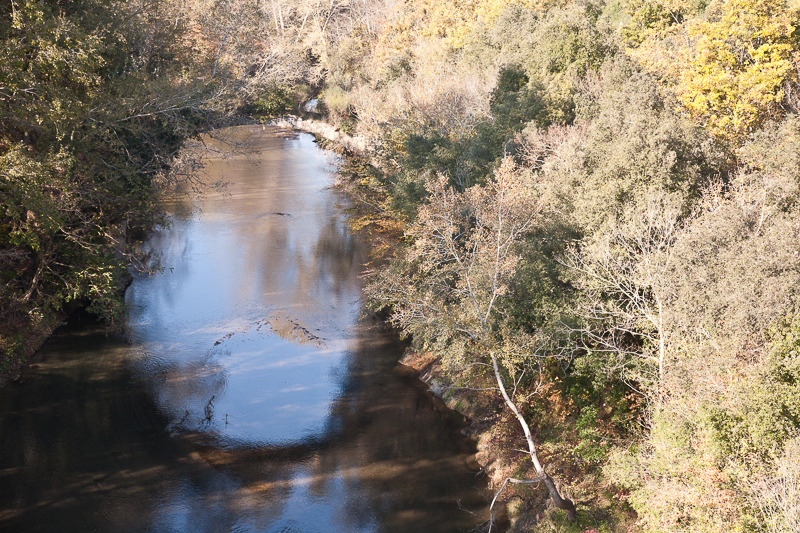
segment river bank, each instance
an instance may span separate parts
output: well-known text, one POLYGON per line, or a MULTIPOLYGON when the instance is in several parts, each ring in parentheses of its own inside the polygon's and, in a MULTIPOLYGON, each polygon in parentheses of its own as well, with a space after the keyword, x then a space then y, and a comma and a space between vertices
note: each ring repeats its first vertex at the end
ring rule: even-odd
POLYGON ((363 137, 355 136, 351 136, 343 132, 338 128, 325 122, 292 115, 288 115, 266 122, 279 128, 293 129, 303 131, 335 144, 340 150, 343 149, 352 153, 364 156, 367 151, 367 141, 363 137))
MULTIPOLYGON (((432 353, 407 350, 399 363, 417 370, 419 380, 426 384, 431 394, 442 400, 446 406, 464 416, 467 426, 460 432, 475 441, 477 452, 474 456, 475 464, 487 478, 493 491, 498 491, 508 477, 523 478, 530 473, 530 460, 523 450, 517 450, 520 437, 515 426, 504 411, 504 404, 498 391, 488 381, 486 387, 460 388, 452 385, 442 369, 440 357, 432 353)), ((495 525, 500 531, 523 532, 537 523, 543 513, 552 513, 554 509, 546 489, 542 487, 522 486, 510 491, 507 487, 500 495, 493 510, 495 525)))
POLYGON ((0 388, 6 387, 10 383, 22 379, 24 368, 29 364, 31 359, 51 336, 56 328, 61 324, 61 320, 54 320, 50 321, 43 321, 37 324, 29 324, 21 330, 16 331, 8 336, 18 339, 16 345, 12 347, 13 353, 4 360, 0 373, 0 388))
MULTIPOLYGON (((494 387, 466 388, 453 387, 442 369, 440 359, 436 354, 407 349, 398 362, 400 368, 407 368, 426 387, 430 394, 442 403, 443 407, 462 416, 466 425, 460 432, 475 443, 476 453, 469 458, 470 465, 489 480, 490 488, 497 491, 507 477, 518 477, 530 468, 528 455, 515 451, 516 424, 504 412, 502 399, 494 387)), ((357 204, 373 191, 365 190, 363 183, 368 180, 368 166, 375 166, 369 155, 365 139, 348 135, 331 125, 321 121, 296 117, 286 117, 270 122, 276 127, 311 133, 324 145, 350 159, 347 166, 349 172, 339 172, 336 186, 354 199, 357 204)), ((553 511, 546 489, 527 486, 505 491, 494 506, 495 526, 510 531, 524 531, 526 527, 536 522, 539 514, 553 511)), ((364 226, 370 226, 373 243, 377 249, 391 248, 402 234, 390 213, 375 209, 376 201, 361 201, 359 220, 369 220, 364 226), (380 230, 387 227, 393 235, 387 235, 380 230), (387 240, 393 242, 387 247, 387 240), (390 220, 380 220, 382 216, 390 220)))

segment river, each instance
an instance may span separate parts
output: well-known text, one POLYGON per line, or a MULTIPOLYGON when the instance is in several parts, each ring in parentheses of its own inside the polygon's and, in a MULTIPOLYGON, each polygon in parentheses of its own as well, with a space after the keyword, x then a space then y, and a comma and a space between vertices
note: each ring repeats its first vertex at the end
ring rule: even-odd
POLYGON ((485 484, 471 467, 472 445, 458 433, 464 421, 431 396, 409 371, 396 363, 405 348, 394 333, 362 311, 361 277, 366 250, 364 240, 348 231, 344 209, 348 201, 329 186, 335 171, 331 155, 319 150, 309 135, 283 139, 257 125, 238 128, 235 136, 249 144, 249 154, 212 157, 207 169, 209 178, 229 181, 224 189, 169 202, 171 224, 154 232, 143 245, 163 271, 137 274, 126 295, 130 310, 125 335, 108 334, 103 326, 78 313, 39 351, 20 383, 0 389, 0 531, 195 532, 454 532, 472 529, 486 516, 485 484))

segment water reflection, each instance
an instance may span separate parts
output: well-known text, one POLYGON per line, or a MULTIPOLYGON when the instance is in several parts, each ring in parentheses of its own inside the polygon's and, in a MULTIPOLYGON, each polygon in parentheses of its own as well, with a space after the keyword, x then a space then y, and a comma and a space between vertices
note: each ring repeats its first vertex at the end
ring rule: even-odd
POLYGON ((352 329, 359 312, 358 274, 363 258, 363 244, 347 231, 339 204, 344 200, 327 188, 330 178, 324 154, 314 148, 308 135, 292 141, 260 136, 255 140, 262 156, 256 162, 243 157, 215 160, 208 170, 212 176, 224 174, 232 180, 226 192, 197 200, 195 211, 176 205, 176 212, 192 214, 186 218, 174 217, 171 228, 160 232, 147 244, 169 273, 139 280, 130 289, 129 300, 133 310, 130 321, 131 337, 142 349, 137 370, 156 385, 154 391, 165 414, 182 423, 202 421, 227 440, 272 443, 283 443, 310 438, 324 430, 331 400, 336 396, 339 384, 329 378, 350 348, 352 329), (227 415, 227 425, 220 426, 219 417, 209 417, 210 410, 227 415))
POLYGON ((421 390, 413 379, 394 366, 401 349, 392 333, 370 320, 359 320, 360 270, 364 252, 362 243, 347 231, 339 204, 345 201, 327 188, 329 165, 307 136, 288 140, 256 135, 260 163, 240 156, 214 162, 210 171, 232 179, 227 192, 174 206, 172 226, 155 234, 146 244, 165 268, 164 275, 138 277, 130 289, 129 343, 105 337, 100 327, 82 324, 63 330, 46 348, 24 385, 0 392, 0 505, 0 530, 51 531, 54 523, 63 531, 293 531, 312 532, 457 531, 472 528, 481 519, 458 508, 485 509, 480 482, 465 466, 470 447, 457 433, 460 421, 421 390))

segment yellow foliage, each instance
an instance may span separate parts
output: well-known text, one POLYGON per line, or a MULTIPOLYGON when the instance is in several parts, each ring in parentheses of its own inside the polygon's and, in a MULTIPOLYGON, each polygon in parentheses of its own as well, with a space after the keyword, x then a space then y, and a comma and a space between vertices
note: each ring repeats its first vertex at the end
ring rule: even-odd
MULTIPOLYGON (((678 24, 667 23, 664 18, 652 17, 643 45, 633 53, 642 63, 671 82, 675 93, 684 110, 724 144, 733 147, 741 144, 747 135, 759 128, 767 119, 780 118, 784 84, 797 80, 800 43, 796 31, 800 24, 800 11, 789 7, 785 0, 714 0, 703 15, 678 24)), ((685 6, 659 4, 661 12, 673 13, 672 8, 685 13, 685 6)))
POLYGON ((467 38, 479 23, 492 24, 503 11, 513 4, 524 8, 543 12, 551 6, 567 3, 563 0, 411 0, 399 5, 398 10, 388 23, 382 34, 376 47, 376 59, 380 62, 400 51, 408 49, 420 38, 440 38, 453 48, 457 49, 463 46, 467 38))
POLYGON ((797 50, 797 40, 791 36, 798 24, 798 12, 790 13, 782 0, 729 0, 709 7, 713 19, 701 21, 694 20, 689 23, 689 35, 696 40, 676 89, 677 96, 691 116, 703 123, 712 134, 735 145, 769 118, 780 112, 779 104, 783 96, 782 86, 791 77, 796 75, 792 54, 797 50))

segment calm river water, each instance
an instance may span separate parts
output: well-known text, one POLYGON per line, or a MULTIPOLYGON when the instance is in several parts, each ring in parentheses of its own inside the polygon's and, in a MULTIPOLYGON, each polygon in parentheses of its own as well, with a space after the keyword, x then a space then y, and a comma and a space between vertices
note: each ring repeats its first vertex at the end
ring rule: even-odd
POLYGON ((0 531, 198 532, 453 532, 473 529, 485 515, 484 483, 467 466, 472 449, 458 432, 463 421, 432 398, 413 377, 395 364, 404 349, 393 333, 361 314, 360 278, 365 250, 362 240, 347 231, 342 205, 347 201, 329 187, 334 168, 308 135, 283 140, 258 127, 239 128, 257 154, 213 159, 207 172, 230 181, 226 191, 171 205, 172 226, 154 233, 145 245, 165 268, 162 274, 137 276, 126 294, 131 308, 126 338, 106 335, 102 326, 78 315, 52 338, 38 354, 23 381, 0 390, 0 531))

